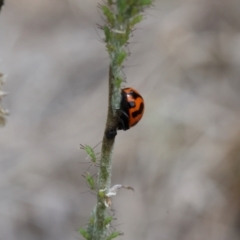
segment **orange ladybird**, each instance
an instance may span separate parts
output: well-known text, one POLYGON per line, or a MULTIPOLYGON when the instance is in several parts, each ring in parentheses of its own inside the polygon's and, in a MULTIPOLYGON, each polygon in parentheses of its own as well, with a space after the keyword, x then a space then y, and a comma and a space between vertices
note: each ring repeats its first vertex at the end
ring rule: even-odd
POLYGON ((144 101, 142 97, 139 93, 139 92, 132 88, 124 88, 121 93, 122 97, 120 107, 120 112, 121 110, 118 127, 119 130, 123 130, 125 131, 134 126, 139 122, 143 115, 144 111, 144 101))

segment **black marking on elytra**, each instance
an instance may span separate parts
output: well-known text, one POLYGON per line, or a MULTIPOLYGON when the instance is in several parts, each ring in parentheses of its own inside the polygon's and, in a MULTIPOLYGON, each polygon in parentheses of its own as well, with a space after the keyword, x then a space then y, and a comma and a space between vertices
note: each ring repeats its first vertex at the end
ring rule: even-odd
POLYGON ((132 117, 135 118, 139 115, 142 114, 144 107, 143 102, 142 104, 141 102, 140 107, 137 111, 135 111, 132 113, 132 117))

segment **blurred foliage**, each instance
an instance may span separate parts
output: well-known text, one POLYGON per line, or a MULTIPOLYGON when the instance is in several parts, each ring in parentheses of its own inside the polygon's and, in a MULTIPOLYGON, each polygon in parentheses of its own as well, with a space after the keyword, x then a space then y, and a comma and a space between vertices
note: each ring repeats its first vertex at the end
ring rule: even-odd
POLYGON ((6 122, 6 116, 8 113, 8 111, 4 109, 3 108, 1 105, 2 97, 4 97, 7 93, 3 91, 3 89, 2 88, 5 81, 5 78, 3 74, 1 72, 0 74, 0 126, 4 126, 6 122))

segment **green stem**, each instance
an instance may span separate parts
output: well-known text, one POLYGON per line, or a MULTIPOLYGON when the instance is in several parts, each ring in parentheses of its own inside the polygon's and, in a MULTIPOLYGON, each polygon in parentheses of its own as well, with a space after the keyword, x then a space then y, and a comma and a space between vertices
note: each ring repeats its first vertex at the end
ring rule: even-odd
POLYGON ((108 0, 103 4, 99 4, 99 7, 102 11, 105 18, 105 24, 99 27, 104 31, 106 47, 110 58, 109 77, 108 113, 106 125, 102 143, 102 147, 98 180, 97 204, 90 218, 94 220, 89 223, 87 230, 81 228, 80 232, 85 239, 90 240, 110 240, 120 235, 120 232, 114 231, 116 232, 109 233, 106 221, 109 217, 107 214, 107 207, 106 200, 107 202, 106 192, 108 194, 111 182, 112 155, 119 118, 119 113, 121 98, 121 86, 124 80, 122 71, 123 64, 128 55, 127 47, 130 36, 136 24, 142 21, 143 17, 143 10, 147 7, 151 6, 153 0, 108 0))
MULTIPOLYGON (((109 68, 109 85, 108 108, 108 113, 106 125, 105 132, 102 143, 102 149, 98 182, 99 191, 104 190, 107 192, 110 187, 111 183, 111 177, 112 155, 115 138, 115 136, 111 138, 107 138, 106 135, 109 131, 116 130, 118 123, 118 114, 113 111, 112 104, 112 98, 114 87, 113 81, 114 79, 111 66, 109 68)), ((105 239, 107 235, 106 231, 106 227, 104 224, 104 220, 106 216, 106 211, 105 198, 98 194, 97 203, 95 211, 94 225, 93 232, 93 240, 100 240, 105 239)))

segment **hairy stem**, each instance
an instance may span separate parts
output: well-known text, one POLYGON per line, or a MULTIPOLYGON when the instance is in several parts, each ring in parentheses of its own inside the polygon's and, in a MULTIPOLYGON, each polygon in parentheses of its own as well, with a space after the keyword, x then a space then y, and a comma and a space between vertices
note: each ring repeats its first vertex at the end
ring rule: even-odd
MULTIPOLYGON (((111 170, 112 162, 111 164, 112 159, 111 155, 112 155, 115 138, 115 135, 111 138, 106 138, 106 133, 116 129, 118 122, 118 114, 113 111, 112 104, 112 98, 114 86, 113 81, 114 79, 111 66, 109 68, 109 84, 108 107, 108 113, 106 125, 102 145, 102 151, 100 163, 100 168, 98 182, 99 191, 103 190, 107 191, 110 187, 111 183, 111 170)), ((93 240, 101 240, 106 238, 106 226, 104 226, 105 212, 106 209, 105 200, 100 194, 98 194, 97 205, 95 211, 95 216, 93 236, 93 240)))
POLYGON ((97 186, 97 204, 92 213, 87 229, 80 229, 80 232, 86 240, 110 240, 120 235, 121 233, 117 231, 109 232, 108 226, 111 221, 106 211, 110 204, 109 203, 110 199, 106 196, 111 186, 112 153, 119 120, 121 96, 121 86, 125 79, 122 72, 123 64, 129 54, 128 45, 128 41, 131 36, 132 31, 135 29, 135 25, 143 20, 143 13, 144 9, 152 5, 153 0, 107 0, 102 4, 97 5, 102 11, 105 20, 103 26, 99 25, 97 26, 103 31, 105 36, 104 41, 110 58, 109 77, 108 113, 106 125, 102 143, 102 147, 99 172, 97 186))

